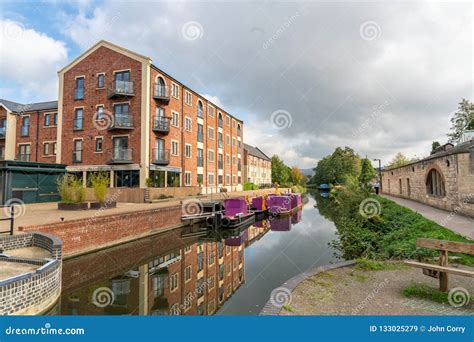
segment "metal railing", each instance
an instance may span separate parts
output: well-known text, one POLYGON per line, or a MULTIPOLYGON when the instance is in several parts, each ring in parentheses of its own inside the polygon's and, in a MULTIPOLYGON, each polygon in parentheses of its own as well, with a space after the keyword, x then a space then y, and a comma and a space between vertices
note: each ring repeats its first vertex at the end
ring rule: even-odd
POLYGON ((155 131, 161 132, 165 132, 166 133, 170 131, 170 118, 162 116, 155 116, 153 119, 153 128, 151 128, 155 131))
POLYGON ((170 98, 170 94, 169 87, 158 83, 156 83, 154 84, 154 88, 153 97, 156 99, 165 100, 169 100, 170 98))
POLYGON ((169 164, 170 160, 170 150, 168 149, 157 148, 153 148, 152 157, 152 163, 164 165, 169 164))
POLYGON ((117 147, 109 150, 110 162, 113 163, 127 163, 132 162, 133 158, 133 149, 131 148, 117 148, 117 147))
POLYGON ((2 217, 1 216, 0 221, 10 221, 9 230, 7 231, 0 231, 0 234, 6 234, 13 235, 14 231, 14 226, 15 210, 15 206, 13 205, 2 205, 0 207, 4 213, 6 208, 10 208, 9 215, 8 217, 2 217))
POLYGON ((133 96, 134 94, 134 85, 133 81, 128 81, 114 80, 108 90, 108 96, 111 97, 119 95, 126 96, 133 96))
POLYGON ((114 119, 112 123, 111 124, 109 129, 132 129, 133 127, 133 123, 132 116, 129 114, 114 114, 114 119))

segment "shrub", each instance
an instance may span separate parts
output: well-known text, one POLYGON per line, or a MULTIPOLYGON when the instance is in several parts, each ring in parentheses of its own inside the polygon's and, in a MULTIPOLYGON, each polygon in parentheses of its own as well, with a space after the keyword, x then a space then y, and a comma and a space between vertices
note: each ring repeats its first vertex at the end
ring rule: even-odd
POLYGON ((106 199, 109 189, 109 177, 107 173, 105 172, 96 172, 91 178, 91 184, 93 188, 94 192, 94 195, 96 199, 99 203, 104 203, 106 199))
POLYGON ((75 176, 71 174, 66 174, 57 178, 57 185, 59 194, 63 203, 80 203, 84 202, 85 198, 85 190, 83 186, 82 181, 75 176))
POLYGON ((255 184, 250 182, 246 182, 243 187, 244 191, 257 190, 259 189, 258 185, 255 184))

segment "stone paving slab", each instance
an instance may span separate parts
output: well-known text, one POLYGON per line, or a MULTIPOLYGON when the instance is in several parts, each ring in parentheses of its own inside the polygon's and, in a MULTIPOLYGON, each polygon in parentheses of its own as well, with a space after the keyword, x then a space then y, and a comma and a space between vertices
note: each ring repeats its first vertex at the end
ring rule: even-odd
POLYGON ((451 212, 440 209, 418 202, 393 196, 382 194, 381 196, 390 200, 400 205, 408 208, 420 214, 426 218, 435 222, 469 239, 474 240, 474 218, 472 218, 458 214, 451 215, 451 212))
POLYGON ((19 275, 36 270, 39 266, 29 264, 17 263, 10 262, 0 261, 0 281, 19 275))
POLYGON ((10 256, 27 258, 38 259, 42 259, 51 258, 51 254, 46 250, 42 248, 36 247, 25 247, 21 248, 4 251, 4 254, 10 256))

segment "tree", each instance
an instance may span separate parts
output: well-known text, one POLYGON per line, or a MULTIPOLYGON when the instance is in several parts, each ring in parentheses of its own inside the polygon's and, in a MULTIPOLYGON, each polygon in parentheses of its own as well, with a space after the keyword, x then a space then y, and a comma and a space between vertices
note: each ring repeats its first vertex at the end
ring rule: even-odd
POLYGON ((315 184, 330 183, 334 184, 336 183, 345 184, 348 178, 356 179, 359 177, 361 166, 361 159, 354 151, 354 150, 348 147, 342 148, 338 147, 332 154, 321 159, 314 170, 315 174, 310 182, 315 184))
POLYGON ((458 142, 465 130, 470 130, 474 129, 474 104, 470 103, 467 99, 462 99, 458 106, 458 110, 456 111, 451 119, 451 131, 448 135, 450 142, 458 142))
POLYGON ((293 184, 302 184, 304 176, 300 169, 298 167, 294 166, 291 169, 291 179, 293 184))
POLYGON ((388 163, 388 168, 394 168, 403 166, 408 164, 410 161, 407 157, 400 152, 399 153, 398 152, 389 164, 388 163))
POLYGON ((289 182, 291 176, 291 172, 289 167, 285 165, 283 161, 276 155, 275 154, 272 158, 272 169, 271 174, 273 183, 284 184, 289 182))
POLYGON ((361 171, 360 175, 359 176, 359 182, 361 186, 364 190, 369 188, 369 184, 374 177, 376 177, 376 172, 369 159, 367 157, 362 160, 361 171))
POLYGON ((431 154, 435 153, 436 151, 441 145, 438 141, 433 141, 432 143, 431 154))

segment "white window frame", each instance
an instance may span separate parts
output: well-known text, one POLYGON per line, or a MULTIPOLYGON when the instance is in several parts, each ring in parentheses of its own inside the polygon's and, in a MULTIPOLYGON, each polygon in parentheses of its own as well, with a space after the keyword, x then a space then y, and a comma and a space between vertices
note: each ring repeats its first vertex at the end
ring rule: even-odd
POLYGON ((214 127, 208 126, 208 134, 208 138, 212 140, 215 140, 215 131, 214 127), (210 133, 209 134, 210 130, 212 130, 212 136, 210 133))
POLYGON ((209 171, 207 179, 208 183, 208 185, 215 185, 215 177, 214 173, 210 172, 209 171), (212 176, 212 180, 213 180, 211 183, 209 177, 212 176))
POLYGON ((192 106, 192 93, 186 90, 185 91, 185 101, 184 101, 186 105, 191 106, 192 106))
POLYGON ((210 104, 208 104, 208 109, 207 107, 208 113, 208 114, 210 117, 214 117, 215 115, 215 107, 210 104))
POLYGON ((179 156, 179 141, 175 140, 171 140, 171 155, 174 156, 179 156), (173 149, 174 144, 176 144, 176 148, 177 152, 176 154, 172 153, 174 152, 173 149))
POLYGON ((192 132, 192 119, 190 117, 186 116, 185 117, 185 130, 188 132, 192 132), (188 122, 189 124, 189 130, 188 127, 188 122))
POLYGON ((175 99, 179 99, 179 87, 176 83, 172 82, 172 97, 177 98, 175 99), (176 88, 176 92, 175 94, 175 90, 176 88))
POLYGON ((213 149, 208 149, 208 150, 207 156, 208 162, 215 162, 215 153, 213 149), (209 158, 210 154, 211 151, 212 153, 212 158, 213 156, 212 160, 209 158))
POLYGON ((179 128, 179 112, 173 111, 172 111, 171 115, 172 117, 171 122, 171 126, 179 128), (174 119, 175 115, 177 118, 177 123, 175 126, 174 122, 174 119))
POLYGON ((190 171, 185 171, 184 178, 184 182, 185 184, 183 185, 187 186, 191 186, 192 184, 192 172, 190 171), (189 178, 189 183, 187 177, 187 175, 189 178))
POLYGON ((185 158, 189 158, 188 159, 192 158, 192 145, 188 143, 185 143, 185 158), (187 155, 187 148, 189 148, 189 155, 187 155))

